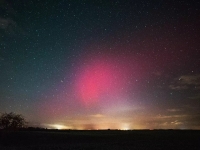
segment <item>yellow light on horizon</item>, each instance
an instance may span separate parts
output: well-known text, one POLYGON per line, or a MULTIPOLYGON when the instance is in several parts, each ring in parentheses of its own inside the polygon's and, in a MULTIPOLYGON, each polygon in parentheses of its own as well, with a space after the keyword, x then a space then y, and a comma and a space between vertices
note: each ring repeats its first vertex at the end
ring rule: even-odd
POLYGON ((61 130, 59 129, 68 129, 68 127, 63 125, 57 124, 54 124, 50 125, 51 127, 52 128, 61 130))
POLYGON ((130 130, 130 128, 129 124, 125 123, 123 125, 122 123, 121 130, 130 130))

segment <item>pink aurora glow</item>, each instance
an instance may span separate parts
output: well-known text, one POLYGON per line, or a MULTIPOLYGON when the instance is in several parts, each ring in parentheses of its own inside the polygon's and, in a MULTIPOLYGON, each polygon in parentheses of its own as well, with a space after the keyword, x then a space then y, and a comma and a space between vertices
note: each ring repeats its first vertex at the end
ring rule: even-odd
POLYGON ((127 67, 122 64, 121 64, 115 60, 108 60, 102 59, 97 58, 86 65, 83 65, 79 72, 77 77, 75 86, 75 90, 78 94, 79 99, 86 105, 91 105, 100 101, 104 96, 109 95, 117 95, 121 93, 123 88, 124 91, 128 88, 127 85, 127 81, 128 77, 130 74, 127 67))

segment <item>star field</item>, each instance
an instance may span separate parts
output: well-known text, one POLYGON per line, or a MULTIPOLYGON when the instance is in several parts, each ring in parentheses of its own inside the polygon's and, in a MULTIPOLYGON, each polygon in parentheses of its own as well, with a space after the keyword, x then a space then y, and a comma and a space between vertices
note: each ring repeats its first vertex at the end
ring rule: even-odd
POLYGON ((146 1, 118 0, 114 1, 82 0, 34 1, 16 0, 0 0, 0 113, 12 111, 24 115, 30 126, 36 126, 48 128, 71 129, 175 129, 200 129, 200 46, 199 42, 200 38, 200 19, 199 1, 178 1, 172 0, 146 1))

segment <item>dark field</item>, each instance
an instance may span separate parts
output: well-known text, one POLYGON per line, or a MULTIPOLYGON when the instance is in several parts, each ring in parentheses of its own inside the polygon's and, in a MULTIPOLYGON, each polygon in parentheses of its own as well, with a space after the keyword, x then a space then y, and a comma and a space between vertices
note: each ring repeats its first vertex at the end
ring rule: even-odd
POLYGON ((100 150, 107 149, 111 149, 115 150, 120 149, 173 149, 193 149, 200 150, 200 131, 192 130, 139 130, 125 131, 111 130, 89 131, 70 130, 64 131, 55 131, 48 130, 44 131, 20 131, 10 132, 0 131, 0 150, 14 150, 23 149, 23 150, 27 149, 42 150, 46 149, 61 150, 65 149, 70 150, 95 149, 100 150))

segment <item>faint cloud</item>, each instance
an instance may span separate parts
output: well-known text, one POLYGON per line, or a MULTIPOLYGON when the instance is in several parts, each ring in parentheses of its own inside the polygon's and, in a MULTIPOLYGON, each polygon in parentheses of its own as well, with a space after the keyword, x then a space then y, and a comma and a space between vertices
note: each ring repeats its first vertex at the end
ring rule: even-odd
POLYGON ((190 88, 193 87, 198 90, 200 86, 200 74, 196 74, 198 75, 186 75, 180 76, 180 77, 175 79, 173 83, 170 85, 169 86, 170 89, 175 90, 185 90, 190 88))
POLYGON ((169 88, 173 90, 183 90, 188 89, 188 86, 184 85, 170 85, 169 88))
POLYGON ((189 116, 187 115, 159 115, 154 118, 159 119, 165 119, 178 118, 183 118, 189 116))
MULTIPOLYGON (((147 128, 154 129, 200 129, 199 127, 200 123, 200 115, 198 114, 194 114, 189 112, 191 111, 187 111, 191 114, 184 113, 186 114, 178 114, 170 115, 162 114, 164 115, 159 114, 159 115, 152 116, 148 118, 150 120, 144 120, 146 121, 142 123, 146 123, 147 127, 147 128)), ((169 109, 169 111, 176 111, 176 109, 169 109)))
POLYGON ((170 127, 174 128, 175 126, 185 124, 183 122, 176 120, 174 121, 169 122, 171 121, 168 122, 164 122, 159 124, 161 126, 166 126, 167 128, 170 127))
POLYGON ((179 125, 183 124, 183 122, 176 120, 174 121, 172 121, 171 124, 175 125, 179 125))
POLYGON ((101 114, 100 114, 96 114, 94 115, 90 115, 91 117, 98 118, 102 118, 106 116, 101 114))
POLYGON ((152 73, 156 76, 161 76, 162 74, 162 72, 158 71, 152 73))
POLYGON ((189 99, 200 99, 200 94, 196 95, 192 97, 189 97, 189 99))
MULTIPOLYGON (((185 126, 185 124, 188 118, 190 118, 190 115, 182 114, 180 115, 158 115, 153 117, 149 123, 150 123, 153 128, 168 129, 178 129, 176 128, 180 129, 185 126)), ((174 109, 169 109, 169 111, 177 111, 174 109)))
POLYGON ((182 110, 178 109, 167 109, 167 111, 172 112, 178 112, 182 110))
POLYGON ((0 0, 0 11, 1 9, 0 18, 0 30, 4 32, 4 34, 9 35, 15 33, 19 30, 22 30, 16 25, 18 24, 14 21, 17 15, 17 11, 15 11, 10 3, 6 0, 0 0))
POLYGON ((190 75, 186 76, 188 75, 182 76, 178 79, 180 84, 193 85, 200 85, 200 75, 199 74, 197 75, 190 75))
POLYGON ((9 18, 5 19, 6 18, 0 18, 0 28, 4 30, 7 30, 13 28, 15 25, 16 27, 16 22, 9 18))

